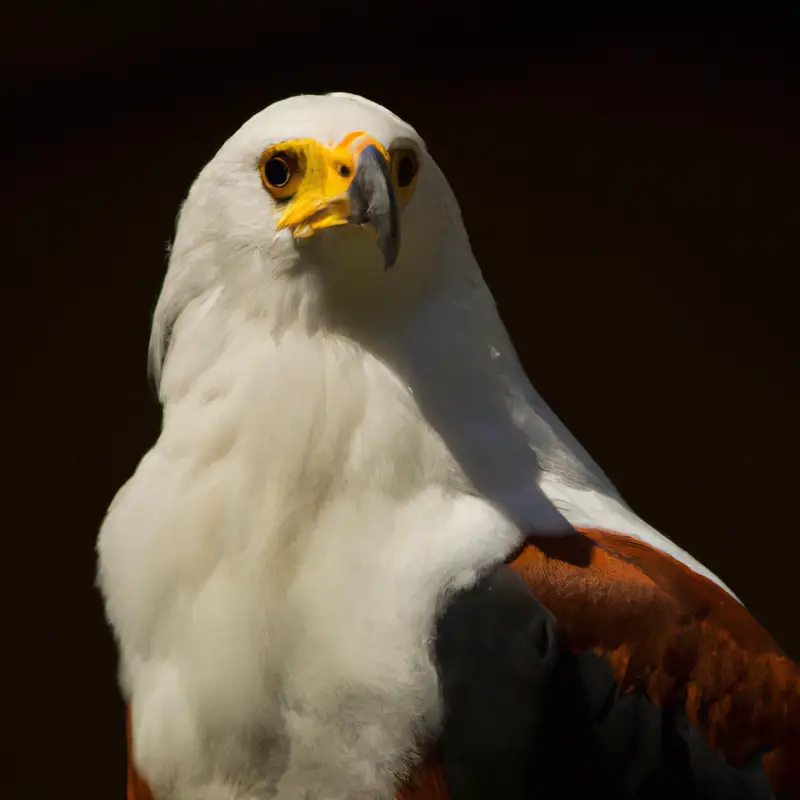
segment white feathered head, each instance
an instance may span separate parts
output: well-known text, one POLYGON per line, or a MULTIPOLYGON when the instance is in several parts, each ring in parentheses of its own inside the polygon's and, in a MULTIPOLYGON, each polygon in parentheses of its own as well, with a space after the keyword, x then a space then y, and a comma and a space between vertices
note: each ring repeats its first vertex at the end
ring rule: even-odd
POLYGON ((448 257, 469 248, 458 205, 448 184, 414 129, 383 107, 358 96, 339 93, 319 96, 302 95, 277 102, 252 117, 225 143, 195 181, 181 210, 162 293, 155 311, 150 350, 151 372, 157 383, 175 328, 187 306, 205 303, 213 293, 215 301, 228 302, 237 313, 271 316, 276 330, 299 319, 310 328, 364 324, 365 320, 387 319, 414 299, 448 257))

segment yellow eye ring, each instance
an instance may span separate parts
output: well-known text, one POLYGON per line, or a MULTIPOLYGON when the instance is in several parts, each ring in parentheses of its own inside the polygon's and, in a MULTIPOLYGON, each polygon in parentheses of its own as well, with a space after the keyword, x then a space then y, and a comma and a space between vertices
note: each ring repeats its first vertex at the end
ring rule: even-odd
POLYGON ((289 181, 291 177, 291 168, 285 159, 280 156, 274 156, 265 162, 264 167, 264 176, 267 183, 274 188, 283 188, 289 181))
POLYGON ((301 175, 297 158, 289 152, 283 151, 267 151, 262 158, 260 169, 261 178, 266 189, 277 199, 285 199, 289 197, 296 191, 297 178, 301 175))

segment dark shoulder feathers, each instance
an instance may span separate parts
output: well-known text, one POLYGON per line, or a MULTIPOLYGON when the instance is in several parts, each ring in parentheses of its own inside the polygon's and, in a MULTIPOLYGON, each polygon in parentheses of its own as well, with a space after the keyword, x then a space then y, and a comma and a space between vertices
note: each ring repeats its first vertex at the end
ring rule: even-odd
POLYGON ((511 564, 486 576, 476 587, 457 596, 439 620, 435 644, 445 710, 444 728, 436 752, 399 795, 405 800, 503 798, 711 798, 751 800, 800 797, 800 680, 797 669, 747 611, 726 592, 672 558, 633 539, 608 532, 590 530, 566 539, 532 538, 511 564))

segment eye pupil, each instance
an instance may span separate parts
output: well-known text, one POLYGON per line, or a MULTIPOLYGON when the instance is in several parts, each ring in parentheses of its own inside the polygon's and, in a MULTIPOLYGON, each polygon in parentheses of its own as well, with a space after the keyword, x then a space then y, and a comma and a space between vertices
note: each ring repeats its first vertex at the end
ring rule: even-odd
POLYGON ((291 171, 287 162, 282 158, 278 156, 274 156, 267 161, 264 166, 264 176, 267 182, 272 186, 276 188, 284 187, 289 181, 291 177, 291 171))
POLYGON ((339 175, 343 177, 349 177, 351 173, 350 169, 347 165, 339 164, 336 169, 339 175))
POLYGON ((411 184, 416 174, 416 161, 411 155, 403 155, 398 163, 397 172, 397 182, 400 187, 406 187, 411 184))

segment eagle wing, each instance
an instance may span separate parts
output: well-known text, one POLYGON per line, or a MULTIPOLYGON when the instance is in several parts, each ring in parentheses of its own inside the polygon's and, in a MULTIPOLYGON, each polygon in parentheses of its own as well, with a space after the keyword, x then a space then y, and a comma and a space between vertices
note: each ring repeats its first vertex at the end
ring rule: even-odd
MULTIPOLYGON (((563 539, 531 536, 509 566, 551 616, 543 616, 524 598, 491 605, 486 595, 454 601, 452 620, 444 619, 437 634, 437 645, 447 635, 449 650, 438 650, 447 717, 441 745, 398 796, 404 800, 469 796, 469 791, 449 793, 446 787, 469 775, 472 786, 481 782, 481 754, 497 746, 490 739, 507 742, 487 769, 495 782, 504 780, 501 771, 523 771, 514 738, 529 738, 527 759, 541 774, 531 778, 537 789, 561 785, 583 781, 581 789, 598 798, 604 774, 609 797, 653 797, 656 784, 664 796, 741 797, 800 797, 800 671, 738 600, 676 559, 634 538, 603 530, 586 529, 563 539), (515 691, 529 705, 529 718, 502 699, 515 691), (491 647, 508 665, 480 657, 491 648, 480 627, 493 626, 491 647), (519 662, 537 673, 536 681, 519 682, 519 662), (669 794, 666 780, 685 782, 669 794), (464 729, 478 719, 473 737, 464 729), (546 644, 530 647, 532 637, 546 644)), ((505 590, 494 586, 496 598, 505 590)))

